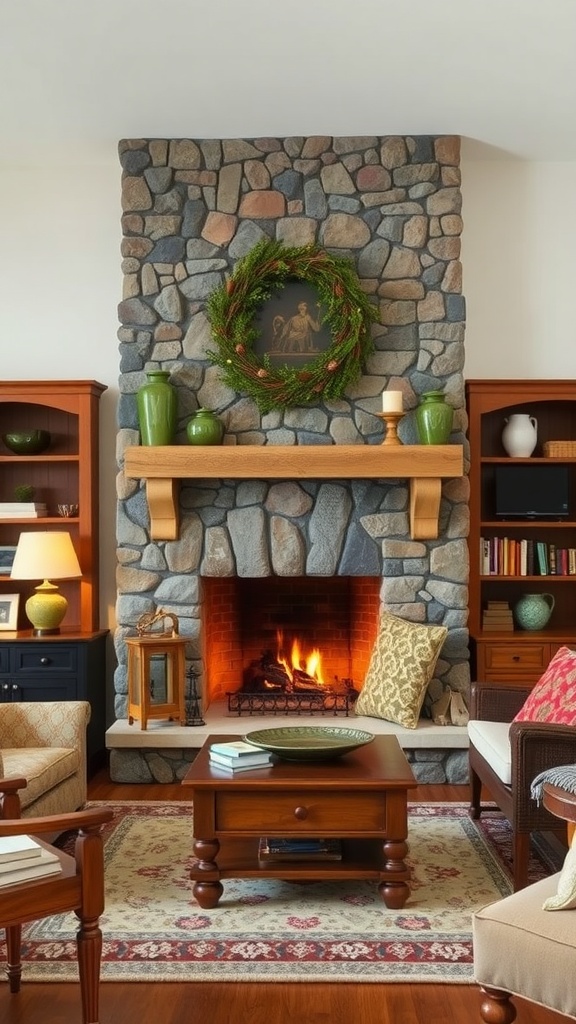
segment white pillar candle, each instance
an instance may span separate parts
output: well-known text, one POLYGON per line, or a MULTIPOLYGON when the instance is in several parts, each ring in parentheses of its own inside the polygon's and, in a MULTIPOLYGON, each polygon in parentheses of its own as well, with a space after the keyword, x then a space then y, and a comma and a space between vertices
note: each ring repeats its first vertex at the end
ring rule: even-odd
POLYGON ((382 411, 386 413, 403 413, 403 391, 398 391, 390 390, 382 393, 382 411))

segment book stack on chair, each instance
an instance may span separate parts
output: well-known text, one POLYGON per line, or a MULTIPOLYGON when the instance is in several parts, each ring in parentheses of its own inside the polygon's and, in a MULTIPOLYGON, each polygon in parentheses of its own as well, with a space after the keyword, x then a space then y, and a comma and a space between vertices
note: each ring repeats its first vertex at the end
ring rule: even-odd
POLYGON ((485 631, 514 631, 513 613, 507 601, 488 601, 487 607, 483 612, 483 619, 482 626, 485 631))
POLYGON ((62 869, 60 861, 57 855, 47 850, 31 837, 27 836, 10 836, 0 838, 0 886, 5 886, 60 873, 62 869))
POLYGON ((247 742, 239 740, 238 741, 220 742, 211 745, 209 759, 210 765, 214 768, 234 774, 252 770, 273 765, 276 761, 270 752, 258 748, 247 742))

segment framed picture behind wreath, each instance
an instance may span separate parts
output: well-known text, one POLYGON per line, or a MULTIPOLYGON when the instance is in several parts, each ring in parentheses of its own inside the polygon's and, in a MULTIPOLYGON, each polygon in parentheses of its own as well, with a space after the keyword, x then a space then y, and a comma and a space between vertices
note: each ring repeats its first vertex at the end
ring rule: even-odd
POLYGON ((301 367, 321 353, 326 352, 332 343, 331 333, 327 323, 328 310, 320 301, 316 289, 306 283, 291 281, 280 291, 273 293, 255 316, 255 327, 260 332, 254 343, 254 353, 261 358, 268 354, 272 366, 286 365, 293 367, 301 367))
POLYGON ((0 631, 15 631, 17 628, 18 610, 20 594, 0 594, 0 631))
POLYGON ((342 397, 347 386, 360 376, 363 362, 374 349, 370 326, 377 318, 377 309, 362 289, 351 261, 330 253, 318 246, 286 247, 280 242, 265 239, 260 241, 235 267, 231 277, 209 296, 207 310, 217 350, 208 352, 209 357, 221 368, 224 381, 229 386, 252 397, 262 412, 342 397))

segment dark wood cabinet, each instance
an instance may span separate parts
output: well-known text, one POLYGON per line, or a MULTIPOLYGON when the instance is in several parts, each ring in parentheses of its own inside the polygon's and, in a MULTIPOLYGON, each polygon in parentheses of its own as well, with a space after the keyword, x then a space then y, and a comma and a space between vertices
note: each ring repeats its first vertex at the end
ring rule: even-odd
POLYGON ((31 636, 8 640, 0 640, 0 703, 10 702, 88 700, 92 709, 87 738, 89 766, 94 770, 103 761, 105 749, 106 631, 100 630, 90 634, 64 634, 60 636, 37 638, 31 636))
POLYGON ((544 545, 547 553, 576 548, 576 456, 547 456, 548 442, 576 440, 576 380, 468 380, 466 386, 470 454, 469 609, 469 627, 472 646, 472 678, 523 684, 537 681, 558 648, 563 645, 576 647, 576 573, 560 572, 557 560, 555 572, 541 573, 536 566, 530 573, 518 563, 517 556, 487 572, 482 556, 482 541, 490 543, 492 551, 498 540, 511 546, 518 552, 521 541, 544 545), (533 466, 553 464, 567 466, 569 482, 569 505, 567 518, 499 518, 496 513, 495 494, 495 467, 515 465, 533 466), (490 602, 507 602, 511 609, 525 593, 553 594, 554 608, 547 626, 539 632, 519 628, 515 619, 513 631, 485 628, 482 615, 490 602), (508 417, 519 413, 535 417, 538 425, 537 447, 529 457, 511 458, 502 444, 502 433, 508 417))

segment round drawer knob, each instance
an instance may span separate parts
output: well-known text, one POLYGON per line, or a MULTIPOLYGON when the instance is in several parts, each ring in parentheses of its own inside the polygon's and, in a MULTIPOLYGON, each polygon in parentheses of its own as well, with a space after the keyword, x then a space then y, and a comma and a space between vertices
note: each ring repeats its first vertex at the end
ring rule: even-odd
POLYGON ((308 815, 308 811, 306 807, 297 806, 294 812, 295 818, 299 820, 305 820, 308 815))
POLYGON ((514 655, 513 654, 512 659, 515 662, 519 662, 520 660, 520 656, 518 655, 514 655))
POLYGON ((46 666, 50 664, 50 659, 45 656, 40 658, 40 663, 42 666, 46 666))

